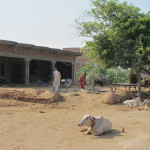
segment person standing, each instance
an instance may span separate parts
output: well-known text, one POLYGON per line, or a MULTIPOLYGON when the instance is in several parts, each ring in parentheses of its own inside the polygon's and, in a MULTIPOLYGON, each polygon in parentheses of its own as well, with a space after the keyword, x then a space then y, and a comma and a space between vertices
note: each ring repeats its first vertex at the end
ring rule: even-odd
POLYGON ((60 84, 61 79, 61 75, 57 68, 55 68, 54 75, 53 87, 53 91, 57 91, 58 93, 60 84))
POLYGON ((81 87, 83 90, 86 83, 86 72, 82 72, 84 73, 80 75, 79 79, 78 80, 80 89, 81 87))

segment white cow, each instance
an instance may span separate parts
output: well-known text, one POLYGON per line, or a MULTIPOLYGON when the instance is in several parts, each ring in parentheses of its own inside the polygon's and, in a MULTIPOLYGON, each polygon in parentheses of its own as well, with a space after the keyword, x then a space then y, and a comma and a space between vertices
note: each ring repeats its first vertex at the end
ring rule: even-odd
POLYGON ((86 84, 87 86, 91 86, 92 88, 92 94, 94 92, 95 82, 96 84, 96 79, 93 75, 86 78, 86 84))
POLYGON ((102 116, 97 117, 93 117, 88 114, 84 116, 82 120, 78 125, 79 127, 84 126, 85 126, 89 127, 86 133, 87 134, 91 133, 96 136, 103 134, 103 132, 107 132, 111 131, 112 127, 112 123, 107 119, 106 119, 102 116))
POLYGON ((102 86, 104 85, 103 80, 101 79, 96 78, 94 75, 90 75, 92 76, 86 77, 86 84, 87 86, 91 86, 92 90, 92 93, 94 93, 95 88, 96 84, 98 84, 102 86))
POLYGON ((138 96, 137 98, 129 100, 126 100, 122 103, 125 105, 127 105, 131 107, 134 107, 138 105, 138 102, 141 102, 141 100, 138 96))

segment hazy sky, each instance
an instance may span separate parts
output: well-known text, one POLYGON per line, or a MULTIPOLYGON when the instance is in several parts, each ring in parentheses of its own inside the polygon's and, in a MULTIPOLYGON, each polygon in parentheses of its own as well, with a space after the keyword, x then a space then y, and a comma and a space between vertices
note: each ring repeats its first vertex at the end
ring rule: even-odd
MULTIPOLYGON (((15 41, 21 43, 33 44, 39 46, 45 46, 53 48, 59 48, 61 49, 65 47, 80 47, 84 45, 84 41, 83 38, 79 37, 75 27, 75 23, 74 20, 78 18, 82 13, 86 9, 90 8, 90 0, 0 0, 0 40, 6 40, 15 41)), ((140 8, 141 8, 142 12, 146 12, 150 10, 150 0, 126 0, 129 2, 140 8)), ((124 0, 119 0, 122 1, 124 0)))

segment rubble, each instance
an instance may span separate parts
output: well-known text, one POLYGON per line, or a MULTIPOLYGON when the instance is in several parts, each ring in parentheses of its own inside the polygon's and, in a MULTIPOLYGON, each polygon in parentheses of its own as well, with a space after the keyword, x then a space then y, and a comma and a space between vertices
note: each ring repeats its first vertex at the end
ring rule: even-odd
POLYGON ((42 90, 26 89, 21 89, 5 88, 0 88, 0 98, 3 99, 9 99, 22 101, 36 103, 46 104, 58 102, 63 101, 65 100, 63 96, 59 93, 57 92, 53 92, 46 90, 42 90))

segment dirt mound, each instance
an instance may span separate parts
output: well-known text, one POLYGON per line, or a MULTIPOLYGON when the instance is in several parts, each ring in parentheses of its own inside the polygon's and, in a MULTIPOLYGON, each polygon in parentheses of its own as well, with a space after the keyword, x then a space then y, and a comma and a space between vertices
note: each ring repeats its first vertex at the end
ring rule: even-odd
POLYGON ((131 93, 129 92, 121 92, 117 94, 114 92, 110 93, 108 93, 103 96, 103 103, 108 104, 113 104, 123 102, 126 100, 132 99, 131 93))
POLYGON ((119 95, 114 93, 108 93, 104 95, 102 101, 103 103, 108 104, 112 104, 119 103, 121 100, 119 95))
POLYGON ((121 102, 125 101, 126 100, 132 99, 131 93, 129 92, 121 92, 123 93, 119 93, 121 102))
POLYGON ((9 88, 11 89, 0 88, 0 98, 6 99, 10 99, 23 101, 36 103, 40 103, 44 104, 57 102, 64 101, 64 99, 61 95, 60 93, 55 92, 51 92, 47 90, 42 90, 26 89, 13 89, 9 88))
POLYGON ((64 97, 60 94, 61 93, 55 92, 52 98, 52 102, 57 102, 64 101, 64 97))

